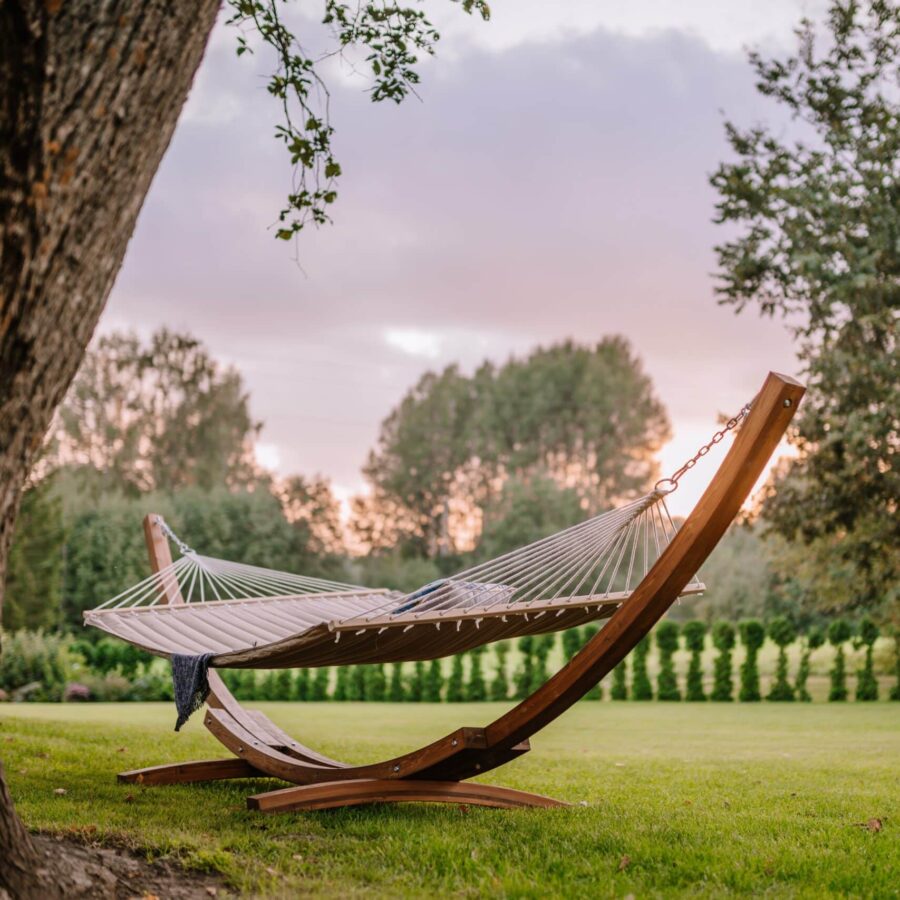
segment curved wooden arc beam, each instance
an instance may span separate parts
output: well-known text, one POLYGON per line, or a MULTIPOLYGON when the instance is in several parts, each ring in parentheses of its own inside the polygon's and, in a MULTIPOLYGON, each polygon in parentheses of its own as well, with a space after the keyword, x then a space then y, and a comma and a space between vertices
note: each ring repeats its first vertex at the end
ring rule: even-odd
POLYGON ((507 746, 528 738, 564 712, 623 660, 672 605, 713 550, 737 515, 781 440, 805 392, 804 386, 788 376, 770 373, 755 400, 726 457, 701 498, 680 529, 631 596, 571 661, 531 695, 486 728, 488 746, 507 746))

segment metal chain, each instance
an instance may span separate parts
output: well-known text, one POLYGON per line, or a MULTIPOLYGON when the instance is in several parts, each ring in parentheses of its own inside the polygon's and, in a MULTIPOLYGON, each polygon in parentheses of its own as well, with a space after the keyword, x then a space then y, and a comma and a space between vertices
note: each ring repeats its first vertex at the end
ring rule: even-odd
POLYGON ((738 413, 727 421, 723 427, 715 433, 709 442, 701 447, 693 457, 686 462, 670 476, 659 480, 653 490, 666 495, 673 492, 677 489, 680 478, 687 472, 693 468, 699 460, 708 454, 712 447, 721 442, 729 431, 733 430, 746 416, 750 410, 753 400, 744 405, 738 413), (663 486, 671 485, 667 488, 663 486))
POLYGON ((183 555, 192 555, 196 552, 175 534, 170 527, 161 516, 157 516, 156 520, 164 534, 172 541, 183 555))

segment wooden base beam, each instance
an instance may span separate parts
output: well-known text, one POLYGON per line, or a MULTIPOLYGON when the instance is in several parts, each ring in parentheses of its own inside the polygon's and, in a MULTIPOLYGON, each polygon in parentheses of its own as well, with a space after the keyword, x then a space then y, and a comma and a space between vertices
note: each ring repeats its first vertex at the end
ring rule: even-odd
POLYGON ((371 804, 409 802, 439 802, 507 809, 522 808, 556 808, 570 805, 559 800, 514 789, 475 783, 390 779, 358 779, 290 787, 247 797, 248 809, 264 812, 282 812, 326 809, 371 804))
POLYGON ((121 783, 135 783, 150 786, 198 782, 227 779, 259 777, 264 778, 270 777, 239 757, 225 759, 204 760, 155 766, 119 773, 116 779, 121 783))

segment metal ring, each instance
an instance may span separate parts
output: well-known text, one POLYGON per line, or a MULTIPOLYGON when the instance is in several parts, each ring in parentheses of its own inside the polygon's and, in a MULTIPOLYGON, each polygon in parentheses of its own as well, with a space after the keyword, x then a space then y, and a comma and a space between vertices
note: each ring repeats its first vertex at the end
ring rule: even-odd
POLYGON ((673 492, 678 487, 677 481, 672 478, 662 478, 654 486, 654 491, 664 494, 668 494, 673 492), (660 486, 667 483, 673 485, 668 489, 664 489, 660 486))

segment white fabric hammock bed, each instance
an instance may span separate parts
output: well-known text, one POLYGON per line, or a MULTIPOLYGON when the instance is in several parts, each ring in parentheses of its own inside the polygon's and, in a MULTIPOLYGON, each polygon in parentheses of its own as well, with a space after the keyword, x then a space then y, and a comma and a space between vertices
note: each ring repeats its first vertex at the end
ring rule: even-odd
MULTIPOLYGON (((199 555, 179 539, 158 516, 155 521, 181 552, 179 559, 83 616, 87 623, 159 656, 214 654, 210 665, 229 668, 281 668, 424 660, 456 654, 493 641, 560 630, 609 617, 629 596, 674 536, 676 529, 661 492, 656 490, 635 501, 408 594, 295 575, 199 555)), ((705 588, 695 577, 682 593, 699 593, 705 588)))

